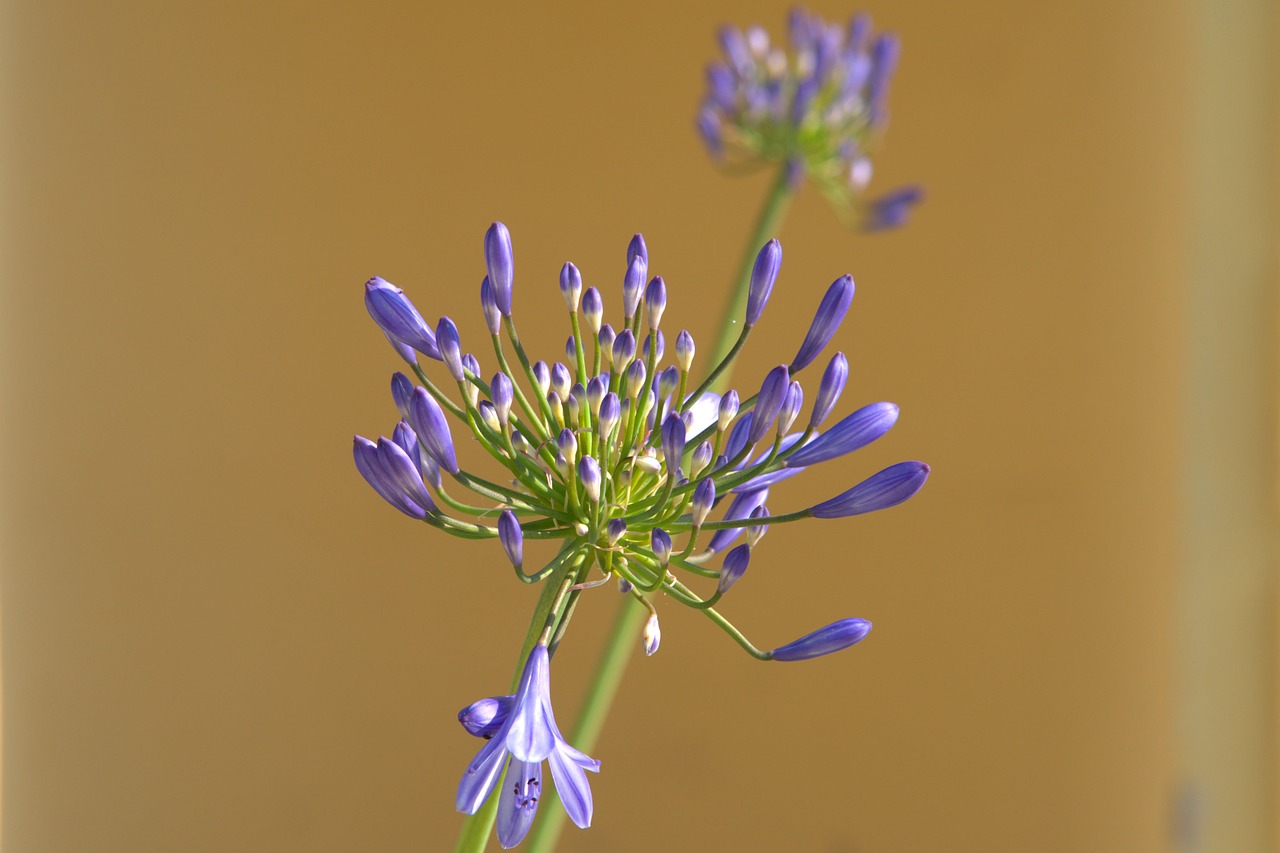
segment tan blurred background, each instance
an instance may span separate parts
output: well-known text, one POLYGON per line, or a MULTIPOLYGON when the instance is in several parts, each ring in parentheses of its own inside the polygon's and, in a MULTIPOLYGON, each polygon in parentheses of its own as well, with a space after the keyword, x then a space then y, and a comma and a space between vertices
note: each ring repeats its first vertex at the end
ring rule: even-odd
MULTIPOLYGON (((666 325, 690 328, 704 345, 767 178, 727 179, 709 167, 691 125, 719 21, 758 22, 780 34, 786 5, 762 2, 603 4, 12 3, 3 8, 5 246, 3 258, 3 840, 5 852, 450 850, 459 823, 452 792, 477 744, 456 728, 458 707, 504 688, 533 602, 492 543, 459 543, 404 519, 370 492, 350 463, 350 435, 388 433, 395 420, 387 379, 401 366, 361 306, 361 283, 375 272, 403 286, 430 319, 448 313, 476 340, 482 231, 495 218, 511 227, 517 256, 516 310, 530 348, 552 358, 565 339, 555 273, 570 258, 616 307, 627 238, 640 229, 673 294, 666 325)), ((882 443, 775 492, 775 512, 827 497, 891 461, 926 459, 936 474, 918 499, 888 514, 774 530, 725 611, 766 647, 848 614, 875 620, 871 639, 844 655, 794 667, 756 664, 696 615, 665 606, 661 654, 633 665, 599 747, 595 828, 565 833, 564 851, 1242 851, 1275 849, 1274 629, 1273 172, 1273 12, 1267 3, 865 1, 862 5, 905 43, 877 188, 918 179, 929 195, 909 229, 871 239, 849 234, 812 191, 802 195, 782 230, 785 274, 738 375, 745 386, 793 351, 826 284, 851 271, 859 291, 838 343, 852 362, 846 405, 896 400, 903 420, 882 443), (1246 267, 1218 282, 1220 251, 1246 267)), ((617 600, 605 591, 586 596, 554 667, 557 712, 570 720, 617 600)), ((823 1, 814 10, 843 18, 853 7, 823 1)))

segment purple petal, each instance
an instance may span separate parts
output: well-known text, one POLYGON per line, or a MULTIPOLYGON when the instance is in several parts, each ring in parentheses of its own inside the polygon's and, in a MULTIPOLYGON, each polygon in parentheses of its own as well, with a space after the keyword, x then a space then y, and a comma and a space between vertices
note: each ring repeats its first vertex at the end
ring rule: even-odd
POLYGON ((890 466, 838 496, 815 506, 811 511, 813 516, 819 518, 833 518, 844 517, 886 509, 908 500, 922 488, 930 473, 929 465, 916 461, 906 461, 890 466))
POLYGON ((417 387, 414 392, 410 404, 410 423, 426 450, 441 467, 453 474, 459 472, 450 431, 443 411, 435 399, 423 387, 417 387))
POLYGON ((503 782, 496 819, 497 836, 502 849, 509 849, 519 844, 529 831, 542 796, 542 783, 541 762, 524 762, 514 758, 510 762, 503 782))
MULTIPOLYGON (((588 828, 591 824, 593 809, 593 801, 590 786, 579 758, 582 754, 574 750, 567 752, 563 748, 568 746, 562 742, 561 747, 552 751, 549 757, 551 770, 557 792, 570 819, 580 828, 588 828)), ((598 762, 594 762, 594 769, 598 769, 598 762)))
POLYGON ((539 644, 533 648, 526 663, 516 697, 516 705, 512 713, 505 737, 507 749, 519 760, 529 762, 540 762, 549 756, 555 747, 555 723, 551 708, 549 688, 549 660, 546 646, 539 644))
POLYGON ((810 364, 822 351, 837 331, 851 304, 855 289, 852 277, 845 274, 831 285, 821 301, 808 331, 790 367, 792 373, 797 372, 810 364))
POLYGON ((464 772, 456 794, 455 805, 457 811, 467 814, 475 814, 490 794, 497 783, 506 762, 507 754, 502 737, 495 737, 485 744, 464 772))
POLYGON ((511 315, 512 299, 513 273, 514 265, 510 233, 502 222, 494 222, 487 231, 484 240, 484 248, 488 277, 492 285, 496 305, 503 316, 511 315))
MULTIPOLYGON (((763 505, 768 499, 768 489, 760 489, 756 491, 736 494, 724 516, 724 521, 734 521, 749 518, 754 510, 763 505)), ((716 531, 708 546, 709 551, 718 552, 727 547, 741 535, 742 528, 727 528, 716 531)))
POLYGON ((821 436, 787 458, 784 463, 786 467, 804 467, 833 459, 861 448, 880 438, 890 430, 898 418, 899 410, 895 404, 883 402, 866 406, 847 416, 821 436))
POLYGON ((514 704, 514 695, 487 697, 471 704, 458 713, 458 721, 471 736, 490 739, 501 730, 514 704))

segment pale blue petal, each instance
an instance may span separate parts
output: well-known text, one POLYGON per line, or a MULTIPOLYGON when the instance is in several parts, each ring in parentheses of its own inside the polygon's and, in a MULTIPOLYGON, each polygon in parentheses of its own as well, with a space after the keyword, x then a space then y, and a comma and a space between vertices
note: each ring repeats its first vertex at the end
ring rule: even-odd
POLYGON ((527 834, 533 822, 542 793, 541 763, 525 763, 517 759, 512 759, 503 782, 496 819, 496 825, 498 840, 503 849, 509 849, 519 844, 527 834))

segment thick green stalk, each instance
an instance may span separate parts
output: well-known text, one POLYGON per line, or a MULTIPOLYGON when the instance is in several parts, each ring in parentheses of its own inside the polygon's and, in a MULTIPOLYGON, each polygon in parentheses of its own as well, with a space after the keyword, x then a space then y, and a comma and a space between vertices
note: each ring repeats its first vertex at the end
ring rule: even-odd
MULTIPOLYGON (((591 755, 604 721, 613 702, 633 651, 640 643, 640 632, 649 612, 626 598, 621 603, 613 627, 581 709, 570 744, 591 755)), ((761 247, 776 234, 793 193, 784 164, 779 171, 757 219, 756 226, 746 245, 741 266, 728 302, 716 348, 707 364, 718 365, 730 351, 740 336, 754 261, 761 247)), ((566 816, 557 796, 545 794, 530 838, 529 853, 550 853, 554 850, 566 816)), ((709 390, 720 391, 728 384, 732 371, 731 363, 716 379, 709 390)))

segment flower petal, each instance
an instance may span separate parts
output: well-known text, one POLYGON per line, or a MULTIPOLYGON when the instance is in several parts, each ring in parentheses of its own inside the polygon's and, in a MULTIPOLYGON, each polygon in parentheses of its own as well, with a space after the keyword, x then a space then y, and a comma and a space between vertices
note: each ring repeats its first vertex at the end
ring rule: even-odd
POLYGON ((576 756, 566 753, 563 748, 568 745, 563 743, 549 755, 549 759, 556 790, 571 820, 580 828, 588 828, 591 823, 593 808, 592 793, 583 768, 578 762, 576 756))
POLYGON ((541 762, 528 763, 512 758, 503 782, 496 819, 497 836, 502 849, 509 849, 519 844, 527 834, 534 819, 542 792, 541 762))
POLYGON ((551 708, 549 688, 549 660, 546 646, 537 644, 529 654, 516 696, 516 705, 512 712, 505 736, 506 747, 516 759, 527 762, 541 762, 549 756, 555 747, 555 723, 551 708))
POLYGON ((502 738, 496 737, 486 743, 464 772, 457 791, 455 804, 458 811, 467 814, 475 814, 491 793, 501 774, 507 755, 502 738))

